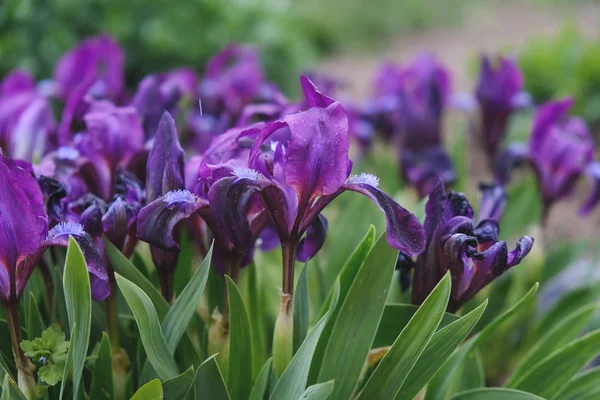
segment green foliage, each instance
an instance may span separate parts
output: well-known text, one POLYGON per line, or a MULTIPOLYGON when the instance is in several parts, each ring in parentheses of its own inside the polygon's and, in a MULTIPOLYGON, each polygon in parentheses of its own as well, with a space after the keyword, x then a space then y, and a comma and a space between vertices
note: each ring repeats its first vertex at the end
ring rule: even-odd
POLYGON ((600 120, 600 53, 598 49, 600 39, 586 39, 575 25, 569 25, 564 27, 560 34, 553 38, 532 40, 520 53, 519 62, 524 74, 526 90, 530 92, 536 103, 544 102, 556 97, 569 95, 574 97, 576 102, 573 112, 580 115, 590 123, 597 124, 600 120))
MULTIPOLYGON (((69 323, 71 330, 70 345, 68 351, 68 360, 62 373, 72 369, 73 392, 73 399, 76 400, 81 382, 90 340, 91 320, 91 292, 89 276, 84 256, 76 241, 70 236, 65 263, 63 282, 63 288, 69 323)), ((61 389, 61 395, 65 387, 66 378, 63 374, 61 389)))
POLYGON ((55 385, 61 380, 69 346, 69 341, 65 341, 65 333, 56 324, 51 326, 42 333, 41 337, 36 338, 31 341, 26 340, 21 343, 21 347, 27 357, 35 362, 43 365, 38 371, 38 376, 41 381, 51 386, 55 385))

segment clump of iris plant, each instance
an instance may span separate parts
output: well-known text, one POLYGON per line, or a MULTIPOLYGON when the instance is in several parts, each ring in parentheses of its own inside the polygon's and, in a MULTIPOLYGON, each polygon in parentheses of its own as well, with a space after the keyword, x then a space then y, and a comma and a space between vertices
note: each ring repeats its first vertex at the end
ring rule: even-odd
POLYGON ((594 142, 587 126, 581 118, 567 115, 573 103, 572 99, 568 98, 563 100, 551 101, 541 106, 536 113, 528 145, 517 143, 512 144, 505 149, 498 158, 495 169, 497 180, 503 183, 508 183, 510 179, 510 172, 515 166, 524 165, 531 167, 536 176, 542 201, 542 217, 544 224, 547 219, 553 205, 571 194, 577 182, 583 177, 588 178, 591 183, 592 190, 588 198, 579 210, 582 215, 589 213, 597 204, 600 199, 600 163, 594 160, 594 142))
POLYGON ((62 223, 48 230, 48 217, 42 192, 38 183, 29 170, 25 169, 26 165, 0 155, 0 202, 1 206, 0 221, 0 298, 8 325, 18 374, 19 388, 31 398, 35 395, 35 380, 33 374, 33 367, 21 349, 20 344, 22 340, 18 304, 19 300, 32 273, 46 249, 53 246, 66 247, 70 235, 78 242, 85 256, 90 276, 91 289, 93 298, 98 301, 105 299, 111 293, 105 264, 94 244, 92 238, 86 233, 81 225, 72 223, 62 223))

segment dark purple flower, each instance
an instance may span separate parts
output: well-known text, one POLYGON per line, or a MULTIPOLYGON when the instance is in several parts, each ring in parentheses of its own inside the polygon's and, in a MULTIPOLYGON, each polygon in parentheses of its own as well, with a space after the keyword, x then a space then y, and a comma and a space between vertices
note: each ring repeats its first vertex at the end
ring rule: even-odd
POLYGON ((37 87, 33 78, 26 72, 17 70, 8 75, 2 82, 0 89, 0 146, 4 151, 4 155, 30 162, 43 156, 50 147, 50 141, 56 130, 56 123, 48 97, 43 90, 37 87))
POLYGON ((110 291, 106 267, 91 238, 83 229, 81 225, 68 223, 58 224, 48 232, 48 218, 45 207, 43 194, 38 183, 29 172, 18 166, 13 160, 0 156, 0 202, 2 210, 0 214, 0 247, 0 299, 4 304, 18 301, 33 270, 45 250, 51 246, 67 247, 68 237, 72 236, 79 244, 86 258, 91 284, 93 299, 100 301, 107 297, 110 291))
POLYGON ((107 101, 92 102, 90 109, 85 115, 86 131, 77 136, 75 144, 81 156, 90 161, 91 165, 87 165, 95 175, 95 179, 87 181, 90 190, 106 200, 110 199, 114 192, 114 186, 117 170, 121 167, 126 167, 136 154, 144 150, 144 134, 139 118, 134 107, 118 107, 107 101))
POLYGON ((210 60, 207 65, 204 76, 200 84, 200 94, 204 110, 213 115, 225 110, 229 113, 235 115, 239 114, 243 107, 259 95, 264 79, 257 51, 250 47, 235 44, 231 44, 210 60))
POLYGON ((593 185, 592 193, 581 209, 581 214, 586 214, 592 210, 600 199, 598 195, 598 188, 600 184, 599 164, 594 161, 594 142, 584 121, 580 118, 566 115, 573 102, 571 98, 547 103, 539 108, 533 126, 528 148, 517 145, 510 146, 499 156, 496 165, 496 174, 499 181, 505 183, 510 177, 510 169, 516 165, 526 163, 531 166, 536 174, 544 209, 544 219, 553 204, 571 194, 577 181, 583 176, 588 177, 593 185))
MULTIPOLYGON (((440 182, 430 195, 426 207, 425 232, 427 240, 426 249, 417 259, 413 280, 412 302, 417 305, 422 303, 445 274, 450 271, 452 279, 452 290, 448 310, 454 312, 467 302, 482 289, 503 273, 520 262, 529 252, 533 244, 533 238, 526 236, 519 238, 515 250, 509 251, 506 242, 498 240, 499 227, 496 219, 483 219, 499 216, 496 212, 490 213, 486 206, 482 207, 483 213, 479 218, 480 222, 476 224, 473 218, 473 212, 464 194, 453 192, 445 193, 444 184, 440 182)), ((490 196, 501 198, 498 193, 489 193, 490 188, 484 187, 484 202, 490 201, 490 196)))
POLYGON ((186 97, 195 100, 197 97, 198 78, 192 70, 186 68, 182 68, 170 72, 148 76, 141 81, 133 100, 132 104, 137 110, 143 121, 144 130, 148 139, 155 135, 158 124, 165 110, 172 115, 176 116, 179 110, 178 107, 181 100, 186 97))
MULTIPOLYGON (((285 267, 289 271, 295 257, 305 261, 313 256, 320 248, 325 238, 326 225, 320 213, 333 199, 346 190, 356 191, 365 195, 375 202, 386 215, 388 242, 394 247, 415 256, 423 250, 424 240, 422 226, 414 216, 377 188, 378 180, 374 175, 364 174, 350 176, 351 163, 348 158, 349 144, 347 116, 341 105, 318 91, 304 75, 301 80, 305 96, 311 108, 299 113, 286 116, 281 120, 267 124, 264 128, 259 130, 250 154, 250 169, 234 169, 235 179, 232 183, 236 185, 249 185, 259 191, 263 202, 270 215, 282 245, 285 267)), ((284 293, 292 294, 292 280, 284 280, 284 293)), ((248 135, 254 129, 241 135, 248 135)))
POLYGON ((523 79, 522 74, 516 62, 508 57, 499 57, 495 60, 490 60, 489 56, 483 55, 481 59, 481 66, 479 79, 476 91, 476 97, 481 110, 481 137, 486 151, 490 157, 494 157, 506 135, 510 116, 515 110, 528 104, 528 95, 523 91, 523 79))
POLYGON ((100 36, 85 40, 67 53, 59 60, 54 73, 54 77, 58 90, 58 94, 66 101, 58 131, 59 145, 66 145, 70 142, 72 124, 77 119, 81 118, 88 108, 91 101, 96 100, 106 100, 117 101, 124 90, 124 65, 125 59, 123 49, 108 36, 100 36))
POLYGON ((375 86, 376 97, 363 105, 361 112, 361 120, 369 124, 387 140, 391 140, 399 145, 400 169, 402 177, 417 189, 420 197, 425 197, 440 179, 446 184, 451 184, 457 179, 450 157, 444 149, 442 135, 443 113, 448 101, 451 84, 449 72, 430 54, 422 54, 406 67, 402 68, 390 63, 384 64, 379 71, 375 86))
POLYGON ((83 41, 63 56, 57 64, 54 76, 60 96, 67 99, 82 86, 87 87, 85 92, 95 98, 116 100, 124 89, 124 53, 120 46, 109 36, 98 36, 83 41))

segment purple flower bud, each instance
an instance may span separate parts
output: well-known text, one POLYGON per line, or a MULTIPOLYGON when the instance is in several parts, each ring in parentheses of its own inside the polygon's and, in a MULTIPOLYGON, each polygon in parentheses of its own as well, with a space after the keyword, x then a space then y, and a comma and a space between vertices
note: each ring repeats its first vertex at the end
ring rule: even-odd
POLYGON ((528 105, 527 96, 523 91, 523 79, 522 74, 516 62, 510 58, 500 57, 493 61, 484 54, 481 59, 481 67, 478 85, 476 91, 476 96, 481 109, 481 136, 486 151, 491 157, 495 156, 507 132, 509 119, 512 113, 520 107, 528 105))

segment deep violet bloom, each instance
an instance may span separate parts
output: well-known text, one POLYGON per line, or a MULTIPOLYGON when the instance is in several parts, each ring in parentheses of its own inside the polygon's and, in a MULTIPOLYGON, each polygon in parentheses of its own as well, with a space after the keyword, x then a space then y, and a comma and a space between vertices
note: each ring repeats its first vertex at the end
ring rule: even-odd
POLYGON ((4 155, 30 162, 39 158, 47 152, 50 147, 50 141, 56 130, 56 122, 53 114, 48 95, 43 83, 37 84, 30 74, 24 71, 16 70, 4 78, 0 86, 0 146, 4 151, 4 155))
POLYGON ((400 171, 403 178, 416 188, 420 197, 424 197, 430 192, 440 179, 446 184, 451 184, 457 179, 450 157, 444 149, 442 135, 443 113, 448 101, 451 84, 449 72, 430 54, 422 54, 406 67, 401 68, 389 63, 383 65, 379 71, 375 86, 376 90, 376 98, 367 103, 363 112, 367 121, 371 121, 378 132, 382 133, 384 137, 399 144, 400 171))
POLYGON ((585 123, 581 118, 569 116, 568 112, 573 102, 571 98, 549 102, 540 107, 535 118, 528 146, 513 144, 501 153, 496 163, 496 175, 498 180, 503 183, 509 182, 510 171, 515 165, 526 164, 532 167, 536 175, 543 203, 543 215, 545 219, 554 203, 569 196, 572 192, 577 181, 583 176, 587 177, 591 182, 592 186, 591 194, 581 208, 580 213, 584 215, 590 212, 597 204, 600 199, 600 163, 594 160, 594 141, 585 123))
POLYGON ((87 109, 89 99, 117 101, 123 92, 125 83, 125 58, 123 49, 109 36, 99 36, 84 40, 62 57, 59 61, 54 72, 54 79, 57 86, 58 95, 64 99, 65 105, 58 133, 59 145, 65 145, 69 142, 71 135, 71 126, 74 120, 81 117, 87 109))
POLYGON ((174 123, 171 117, 165 113, 158 130, 148 163, 148 203, 138 214, 138 235, 140 239, 149 243, 159 249, 176 254, 179 250, 178 239, 178 223, 201 215, 215 239, 215 255, 220 271, 235 275, 236 270, 250 261, 257 236, 265 225, 269 217, 260 209, 260 202, 253 199, 254 190, 246 185, 232 185, 238 178, 233 175, 234 168, 247 167, 248 148, 241 147, 236 140, 240 130, 232 130, 216 138, 204 155, 196 175, 195 193, 184 189, 184 177, 183 152, 180 148, 174 123), (151 177, 152 170, 160 171, 160 176, 151 177))
POLYGON ((133 99, 132 104, 137 110, 143 121, 144 130, 146 134, 146 138, 152 138, 155 134, 159 123, 165 110, 176 118, 180 101, 185 98, 195 101, 197 97, 198 78, 195 72, 187 68, 181 68, 169 72, 151 75, 144 78, 140 83, 133 99))
POLYGON ((491 60, 488 56, 482 55, 479 79, 476 90, 476 98, 480 108, 480 136, 486 151, 491 158, 495 156, 507 132, 509 120, 514 111, 529 104, 529 95, 523 91, 523 76, 516 62, 510 58, 504 57, 499 57, 495 60, 491 60))
MULTIPOLYGON (((414 215, 399 205, 389 196, 377 188, 378 179, 371 174, 350 175, 352 162, 348 159, 349 144, 347 115, 341 105, 318 91, 308 78, 301 76, 301 83, 307 102, 311 107, 307 110, 268 124, 258 132, 250 154, 250 169, 236 169, 232 187, 252 186, 259 191, 263 202, 270 215, 282 245, 284 264, 284 276, 283 293, 292 295, 293 287, 293 263, 295 258, 303 262, 312 257, 322 246, 326 235, 326 221, 319 213, 342 192, 349 190, 364 194, 376 203, 384 212, 386 216, 388 242, 395 248, 413 255, 419 254, 424 248, 423 228, 414 215)), ((250 129, 244 136, 255 130, 250 129)))
POLYGON ((210 60, 199 85, 199 93, 201 106, 193 108, 186 116, 186 124, 194 139, 196 150, 202 154, 209 146, 213 138, 224 133, 234 127, 244 127, 258 121, 272 120, 278 118, 282 107, 289 104, 288 100, 274 84, 266 81, 260 64, 257 50, 248 46, 231 44, 210 60))
POLYGON ((144 151, 144 134, 139 117, 134 107, 129 106, 123 107, 118 107, 107 101, 99 101, 91 103, 90 110, 85 114, 86 131, 76 136, 75 145, 81 156, 90 162, 84 164, 86 169, 85 174, 94 175, 93 179, 85 180, 89 190, 100 197, 108 201, 114 194, 114 187, 117 171, 121 168, 131 167, 130 164, 137 154, 144 151))
POLYGON ((257 51, 251 47, 235 44, 231 44, 219 53, 208 62, 203 78, 200 84, 200 94, 204 110, 211 114, 217 113, 224 110, 232 114, 239 114, 244 106, 249 103, 258 96, 264 81, 264 77, 257 51))
POLYGON ((498 240, 499 229, 498 220, 501 214, 504 202, 504 194, 500 186, 483 186, 483 200, 478 222, 473 219, 473 212, 469 203, 462 193, 445 192, 444 185, 440 182, 430 195, 426 206, 425 233, 427 240, 426 249, 417 259, 413 279, 412 303, 420 305, 446 273, 450 271, 452 282, 452 288, 448 311, 455 312, 492 281, 512 267, 518 264, 530 251, 534 242, 533 238, 526 236, 519 239, 514 250, 509 251, 506 242, 498 240))
POLYGON ((93 298, 98 301, 105 299, 111 292, 105 265, 91 238, 79 224, 61 223, 48 231, 48 216, 45 209, 44 198, 37 181, 30 173, 17 165, 13 160, 0 156, 0 201, 1 205, 0 220, 0 276, 0 301, 5 304, 17 302, 20 297, 35 266, 46 249, 51 246, 67 247, 69 235, 78 242, 86 258, 90 279, 93 298))

